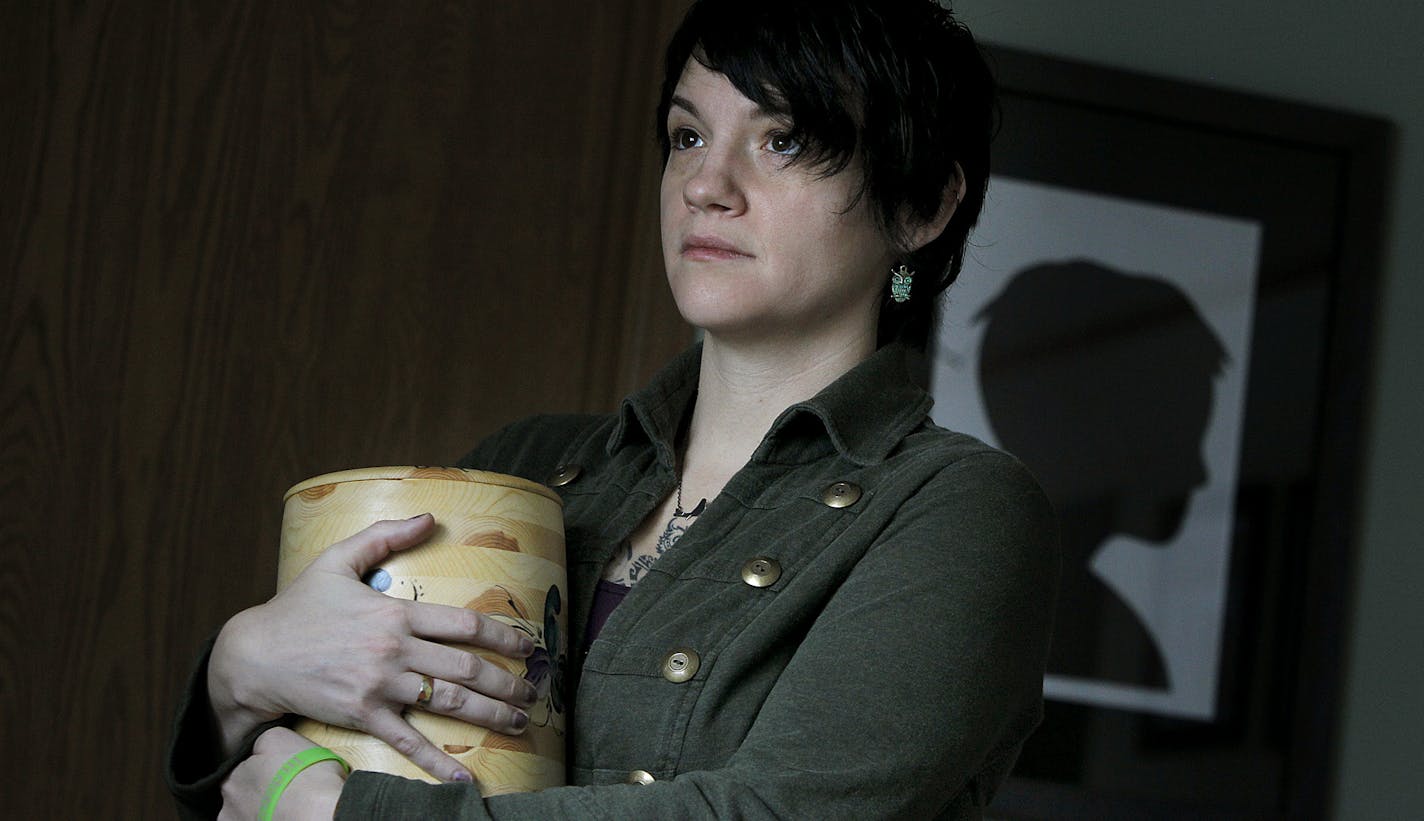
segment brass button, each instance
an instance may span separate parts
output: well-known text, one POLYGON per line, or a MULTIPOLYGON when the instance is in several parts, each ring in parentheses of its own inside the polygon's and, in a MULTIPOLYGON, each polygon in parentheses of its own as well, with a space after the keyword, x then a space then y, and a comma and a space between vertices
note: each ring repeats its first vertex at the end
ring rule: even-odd
POLYGON ((833 508, 845 508, 854 504, 862 497, 862 490, 859 485, 851 482, 839 481, 830 485, 823 491, 822 502, 826 505, 833 508))
POLYGON ((577 465, 567 464, 558 466, 545 482, 551 487, 561 487, 569 484, 575 480, 581 473, 581 467, 577 465))
POLYGON ((638 769, 630 772, 626 780, 628 784, 645 785, 653 783, 656 779, 652 774, 645 770, 638 769))
POLYGON ((670 682, 679 683, 688 681, 695 675, 700 665, 700 657, 695 651, 685 648, 678 648, 669 653, 663 660, 662 669, 662 676, 670 682))
POLYGON ((777 582, 781 575, 781 566, 775 559, 764 557, 756 557, 746 562, 743 566, 741 572, 742 581, 753 587, 760 588, 769 587, 777 582))

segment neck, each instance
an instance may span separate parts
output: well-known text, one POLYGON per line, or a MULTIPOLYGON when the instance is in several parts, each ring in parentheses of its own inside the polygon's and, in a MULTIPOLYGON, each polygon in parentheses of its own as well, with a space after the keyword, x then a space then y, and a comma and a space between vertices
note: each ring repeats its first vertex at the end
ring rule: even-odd
POLYGON ((697 479, 718 487, 748 460, 774 421, 787 407, 810 398, 873 353, 876 339, 872 330, 868 334, 831 344, 806 344, 795 346, 740 346, 709 335, 704 339, 697 399, 687 436, 684 464, 689 490, 697 479))

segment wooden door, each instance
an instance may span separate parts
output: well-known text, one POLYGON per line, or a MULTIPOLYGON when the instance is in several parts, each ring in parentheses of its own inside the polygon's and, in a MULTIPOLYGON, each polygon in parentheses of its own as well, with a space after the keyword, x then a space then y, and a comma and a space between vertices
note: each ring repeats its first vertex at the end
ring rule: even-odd
POLYGON ((166 817, 171 812, 159 769, 175 695, 197 645, 229 615, 271 593, 283 489, 312 474, 356 466, 450 462, 499 424, 535 411, 606 410, 690 340, 666 293, 658 248, 653 113, 662 47, 684 4, 634 2, 300 3, 242 0, 230 3, 6 3, 0 13, 4 125, 0 129, 0 368, 0 581, 0 780, 9 818, 166 817))

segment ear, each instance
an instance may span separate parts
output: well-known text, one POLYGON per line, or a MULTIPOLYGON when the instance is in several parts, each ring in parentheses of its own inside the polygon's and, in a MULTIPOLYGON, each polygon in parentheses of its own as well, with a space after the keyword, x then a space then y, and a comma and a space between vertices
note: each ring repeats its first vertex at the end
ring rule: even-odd
POLYGON ((941 235, 965 196, 967 188, 963 171, 957 161, 954 165, 954 175, 944 189, 938 211, 930 221, 921 222, 917 221, 912 224, 906 225, 904 235, 907 241, 909 251, 916 251, 941 235))

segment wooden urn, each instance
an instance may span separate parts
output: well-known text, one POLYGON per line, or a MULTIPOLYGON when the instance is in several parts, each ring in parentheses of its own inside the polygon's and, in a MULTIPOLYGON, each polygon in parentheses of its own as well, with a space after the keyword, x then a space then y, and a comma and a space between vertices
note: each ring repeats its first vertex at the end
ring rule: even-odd
MULTIPOLYGON (((278 576, 278 590, 289 584, 322 550, 382 519, 404 519, 427 512, 435 515, 436 529, 427 543, 393 554, 364 577, 373 589, 393 597, 469 608, 492 616, 532 637, 537 649, 528 660, 514 660, 472 647, 458 645, 533 682, 540 699, 529 711, 530 722, 524 733, 514 737, 413 708, 406 715, 413 727, 471 771, 484 796, 534 790, 564 784, 564 708, 561 682, 566 653, 567 586, 561 499, 548 488, 514 476, 453 468, 386 467, 330 473, 298 483, 285 494, 278 576)), ((305 719, 295 727, 304 736, 339 753, 354 769, 374 770, 433 782, 437 781, 375 737, 305 719)))

